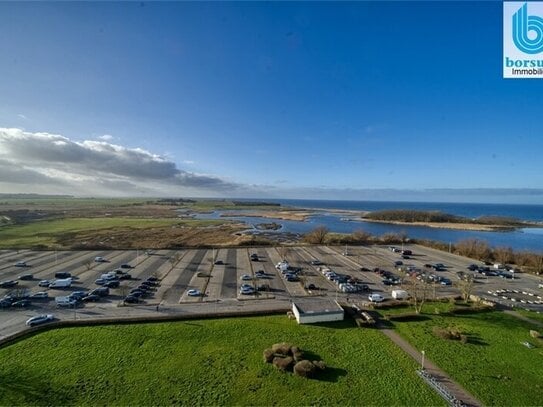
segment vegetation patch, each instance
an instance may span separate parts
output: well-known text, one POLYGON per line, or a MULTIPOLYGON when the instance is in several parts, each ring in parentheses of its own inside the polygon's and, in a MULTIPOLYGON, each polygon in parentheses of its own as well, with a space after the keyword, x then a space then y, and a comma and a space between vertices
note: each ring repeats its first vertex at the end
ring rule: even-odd
POLYGON ((506 405, 515 406, 534 405, 534 400, 543 400, 543 386, 541 380, 541 363, 543 359, 543 346, 537 341, 533 341, 529 332, 534 329, 533 325, 501 312, 494 311, 463 315, 442 314, 438 315, 427 314, 427 319, 420 322, 394 323, 395 329, 417 349, 425 350, 428 357, 481 401, 485 405, 506 405), (536 345, 530 348, 523 344, 531 340, 536 345), (466 343, 462 343, 462 335, 467 335, 466 343), (438 336, 443 334, 446 340, 438 336))
POLYGON ((0 405, 255 405, 259 406, 280 405, 291 406, 306 405, 347 406, 352 405, 395 406, 404 405, 444 405, 443 401, 415 374, 416 363, 377 330, 360 330, 350 321, 310 326, 301 326, 282 316, 194 321, 183 322, 72 328, 49 331, 0 349, 0 405), (281 343, 286 340, 304 350, 306 360, 325 360, 328 367, 318 373, 318 380, 308 380, 295 374, 279 374, 271 363, 263 363, 262 351, 272 343, 281 343))

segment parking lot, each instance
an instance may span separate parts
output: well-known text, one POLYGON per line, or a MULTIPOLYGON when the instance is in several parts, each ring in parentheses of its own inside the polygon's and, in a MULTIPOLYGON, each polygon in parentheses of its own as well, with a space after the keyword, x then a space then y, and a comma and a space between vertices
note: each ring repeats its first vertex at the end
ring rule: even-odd
POLYGON ((409 278, 403 273, 407 268, 425 273, 426 278, 449 279, 453 284, 446 285, 435 282, 432 286, 430 297, 458 295, 458 271, 476 275, 472 293, 495 301, 503 298, 494 294, 503 290, 525 293, 526 301, 512 301, 517 306, 522 305, 535 310, 543 310, 537 296, 543 292, 538 286, 541 282, 536 276, 516 273, 514 279, 504 279, 497 276, 484 276, 468 271, 467 267, 476 261, 421 246, 405 245, 404 250, 411 250, 412 254, 403 259, 400 246, 396 252, 385 246, 333 247, 322 246, 290 247, 286 250, 272 247, 135 251, 0 251, 0 285, 7 282, 8 287, 0 288, 0 298, 7 296, 27 299, 30 303, 20 307, 6 306, 0 309, 0 325, 15 320, 19 321, 34 315, 48 313, 62 314, 82 312, 104 314, 110 309, 126 309, 133 307, 155 309, 201 303, 222 303, 240 301, 290 300, 296 298, 315 296, 329 296, 343 300, 366 302, 370 293, 379 293, 386 299, 390 299, 392 290, 410 288, 400 280, 409 278), (99 286, 94 282, 106 273, 121 268, 132 278, 119 280, 119 286, 109 288, 109 294, 91 302, 79 302, 69 309, 59 309, 55 298, 68 296, 75 291, 86 294, 99 286), (73 278, 71 286, 64 288, 39 287, 41 280, 55 280, 55 273, 68 272, 73 278), (150 278, 158 280, 156 284, 145 287, 146 291, 136 305, 126 304, 124 300, 150 278), (283 260, 288 260, 288 270, 275 267, 283 260), (36 292, 46 292, 48 298, 31 298, 36 292), (441 272, 428 267, 440 263, 444 266, 441 272), (402 261, 401 267, 394 264, 402 261), (105 261, 94 261, 100 257, 105 261))

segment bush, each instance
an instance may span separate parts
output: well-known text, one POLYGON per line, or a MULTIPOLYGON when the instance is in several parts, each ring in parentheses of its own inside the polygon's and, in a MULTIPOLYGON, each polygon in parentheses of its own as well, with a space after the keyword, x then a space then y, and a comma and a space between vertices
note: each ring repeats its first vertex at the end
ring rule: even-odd
POLYGON ((463 334, 460 335, 460 340, 462 344, 464 344, 468 343, 469 339, 469 337, 467 335, 463 334))
POLYGON ((278 343, 272 345, 272 349, 275 354, 284 356, 288 356, 290 355, 291 345, 287 343, 278 343))
POLYGON ((273 360, 273 365, 277 367, 279 369, 284 372, 290 370, 293 363, 293 358, 289 356, 285 357, 279 357, 275 356, 273 360))
POLYGON ((538 331, 532 330, 530 330, 530 336, 533 338, 540 338, 541 336, 541 335, 538 331))
POLYGON ((312 363, 320 370, 325 370, 326 368, 326 367, 325 363, 321 360, 317 361, 313 361, 312 363))
POLYGON ((290 350, 295 362, 298 362, 302 360, 303 358, 303 353, 301 349, 296 346, 292 346, 290 350))
MULTIPOLYGON (((447 329, 439 327, 434 327, 433 330, 434 335, 442 339, 455 340, 461 340, 461 335, 460 331, 457 330, 452 328, 447 328, 447 329)), ((467 335, 466 337, 466 342, 467 340, 467 335)))
POLYGON ((294 365, 294 373, 299 376, 304 377, 313 377, 315 372, 317 368, 316 367, 313 363, 308 360, 302 360, 300 361, 294 365))
POLYGON ((263 358, 266 363, 272 363, 274 358, 274 354, 273 350, 268 348, 263 351, 263 358))

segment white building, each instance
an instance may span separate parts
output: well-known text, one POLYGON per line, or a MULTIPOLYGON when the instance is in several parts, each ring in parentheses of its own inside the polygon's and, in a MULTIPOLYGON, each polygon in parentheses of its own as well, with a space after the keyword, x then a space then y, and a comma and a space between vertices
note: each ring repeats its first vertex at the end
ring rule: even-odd
POLYGON ((298 323, 303 324, 337 321, 340 321, 344 319, 344 312, 341 306, 334 300, 323 298, 313 298, 315 299, 310 299, 293 302, 292 307, 292 311, 295 316, 298 323))

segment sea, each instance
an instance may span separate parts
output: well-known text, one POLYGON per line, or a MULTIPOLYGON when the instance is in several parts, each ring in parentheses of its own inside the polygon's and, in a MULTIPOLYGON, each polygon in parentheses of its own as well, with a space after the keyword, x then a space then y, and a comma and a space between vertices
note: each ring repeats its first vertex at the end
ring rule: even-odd
MULTIPOLYGON (((510 247, 515 250, 527 250, 543 253, 543 205, 523 204, 446 203, 416 202, 368 201, 318 200, 293 199, 251 199, 247 201, 277 203, 285 207, 308 208, 320 210, 306 221, 272 220, 282 226, 276 233, 287 232, 304 234, 319 226, 326 226, 331 232, 350 233, 357 230, 362 230, 377 236, 387 233, 405 233, 409 238, 434 240, 453 244, 461 240, 474 238, 486 241, 491 247, 510 247), (477 218, 483 216, 504 216, 532 222, 542 222, 541 227, 522 228, 511 231, 468 231, 414 226, 398 225, 349 220, 347 216, 328 212, 332 210, 343 210, 376 211, 387 209, 409 209, 427 211, 440 211, 444 213, 471 218, 477 218)), ((271 221, 260 217, 243 216, 230 218, 247 223, 249 228, 254 228, 257 224, 271 221)), ((224 213, 229 211, 216 211, 212 213, 200 215, 197 217, 211 219, 220 217, 224 213)))

